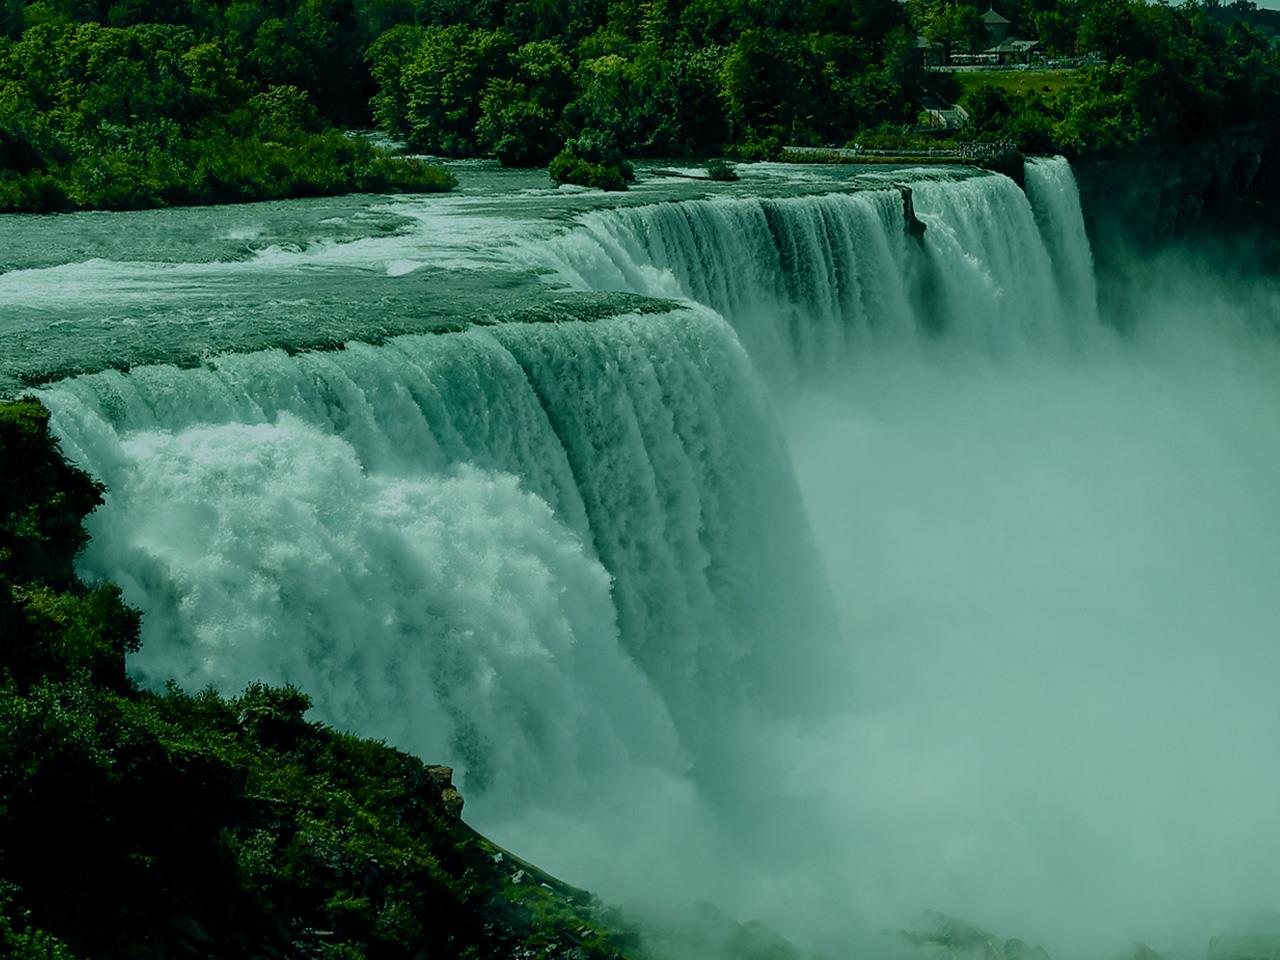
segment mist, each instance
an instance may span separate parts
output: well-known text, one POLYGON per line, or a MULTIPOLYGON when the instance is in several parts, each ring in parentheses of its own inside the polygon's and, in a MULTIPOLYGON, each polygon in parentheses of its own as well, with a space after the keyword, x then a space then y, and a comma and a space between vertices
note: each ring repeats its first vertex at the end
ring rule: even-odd
MULTIPOLYGON (((739 920, 760 919, 802 947, 836 957, 908 949, 894 931, 913 928, 926 908, 1044 947, 1058 958, 1115 957, 1142 941, 1168 956, 1201 958, 1214 935, 1279 930, 1280 834, 1276 625, 1280 618, 1280 344, 1272 332, 1279 285, 1264 274, 1223 270, 1233 259, 1207 239, 1152 257, 1127 258, 1124 306, 1070 345, 995 352, 953 339, 864 351, 838 373, 777 395, 780 417, 811 528, 839 609, 849 672, 826 678, 848 705, 796 719, 757 717, 732 734, 748 783, 708 788, 664 770, 602 797, 601 834, 583 833, 581 819, 515 830, 543 856, 670 920, 672 905, 707 898, 739 920), (664 782, 653 823, 642 819, 654 782, 664 782)), ((821 692, 797 688, 797 703, 821 692)))
POLYGON ((1280 877, 1275 741, 1280 705, 1273 691, 1280 555, 1280 450, 1276 443, 1280 366, 1274 344, 1241 331, 1241 321, 1184 301, 1156 303, 1134 337, 1072 356, 1000 364, 941 353, 930 361, 873 362, 858 370, 850 389, 819 396, 789 421, 798 472, 857 652, 855 722, 842 778, 821 782, 839 763, 839 751, 811 764, 819 789, 855 799, 849 848, 861 852, 857 901, 872 917, 925 904, 1069 954, 1097 954, 1140 939, 1168 948, 1205 942, 1248 911, 1265 909, 1280 877))

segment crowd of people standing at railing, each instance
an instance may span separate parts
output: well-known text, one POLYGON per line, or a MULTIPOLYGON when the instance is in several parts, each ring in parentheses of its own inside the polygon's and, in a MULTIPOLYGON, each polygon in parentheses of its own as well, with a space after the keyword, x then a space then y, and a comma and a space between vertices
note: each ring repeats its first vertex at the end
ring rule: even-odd
POLYGON ((1014 141, 1003 140, 999 141, 968 141, 930 148, 879 148, 865 147, 856 143, 846 148, 788 147, 789 152, 800 153, 880 156, 923 157, 952 157, 969 160, 984 159, 1016 152, 1019 146, 1014 141))

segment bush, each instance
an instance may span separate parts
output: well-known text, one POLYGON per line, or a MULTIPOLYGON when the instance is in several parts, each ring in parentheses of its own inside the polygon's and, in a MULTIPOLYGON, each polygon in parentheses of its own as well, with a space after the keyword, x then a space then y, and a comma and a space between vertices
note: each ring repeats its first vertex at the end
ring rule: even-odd
POLYGON ((627 189, 627 184, 635 180, 634 168, 624 158, 612 138, 598 131, 585 131, 582 135, 567 142, 564 149, 551 162, 548 170, 552 180, 558 184, 570 183, 604 190, 619 191, 627 189))
POLYGON ((747 162, 774 160, 780 157, 782 153, 782 143, 775 135, 760 139, 750 138, 736 147, 733 153, 738 159, 747 162))
POLYGON ((709 178, 715 181, 728 182, 734 182, 740 179, 732 164, 723 159, 716 158, 708 162, 707 169, 709 178))
POLYGON ((360 167, 356 175, 356 188, 363 192, 414 192, 423 193, 448 191, 457 186, 457 179, 453 174, 441 167, 427 163, 417 158, 405 158, 380 155, 374 157, 360 167))

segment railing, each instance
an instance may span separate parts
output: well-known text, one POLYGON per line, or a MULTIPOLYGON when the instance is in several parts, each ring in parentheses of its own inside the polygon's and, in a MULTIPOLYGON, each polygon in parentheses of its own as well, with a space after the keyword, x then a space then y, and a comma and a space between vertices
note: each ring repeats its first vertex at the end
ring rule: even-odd
POLYGON ((799 156, 830 157, 853 160, 861 158, 879 158, 888 157, 906 159, 951 159, 965 161, 992 159, 1018 152, 1018 145, 1011 141, 969 141, 951 144, 945 147, 922 148, 886 148, 866 147, 856 144, 850 147, 836 148, 789 146, 784 148, 784 154, 799 156))
POLYGON ((950 73, 1028 71, 1069 71, 1083 67, 1104 65, 1106 61, 1096 56, 1086 56, 1070 58, 1041 57, 1033 57, 1029 62, 931 65, 925 67, 926 72, 941 73, 950 73))

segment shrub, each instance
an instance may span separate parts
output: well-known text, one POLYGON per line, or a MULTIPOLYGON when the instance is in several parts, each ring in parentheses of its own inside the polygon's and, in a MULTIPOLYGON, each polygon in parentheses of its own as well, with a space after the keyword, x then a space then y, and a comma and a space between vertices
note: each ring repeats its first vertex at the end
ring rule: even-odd
POLYGON ((558 184, 570 183, 604 190, 619 191, 627 189, 627 184, 635 180, 634 168, 624 159, 613 138, 598 131, 584 131, 581 136, 569 140, 562 151, 551 162, 548 170, 552 180, 558 184))
POLYGON ((740 179, 733 165, 723 159, 717 158, 709 161, 707 165, 708 176, 711 180, 725 182, 734 182, 740 179))

